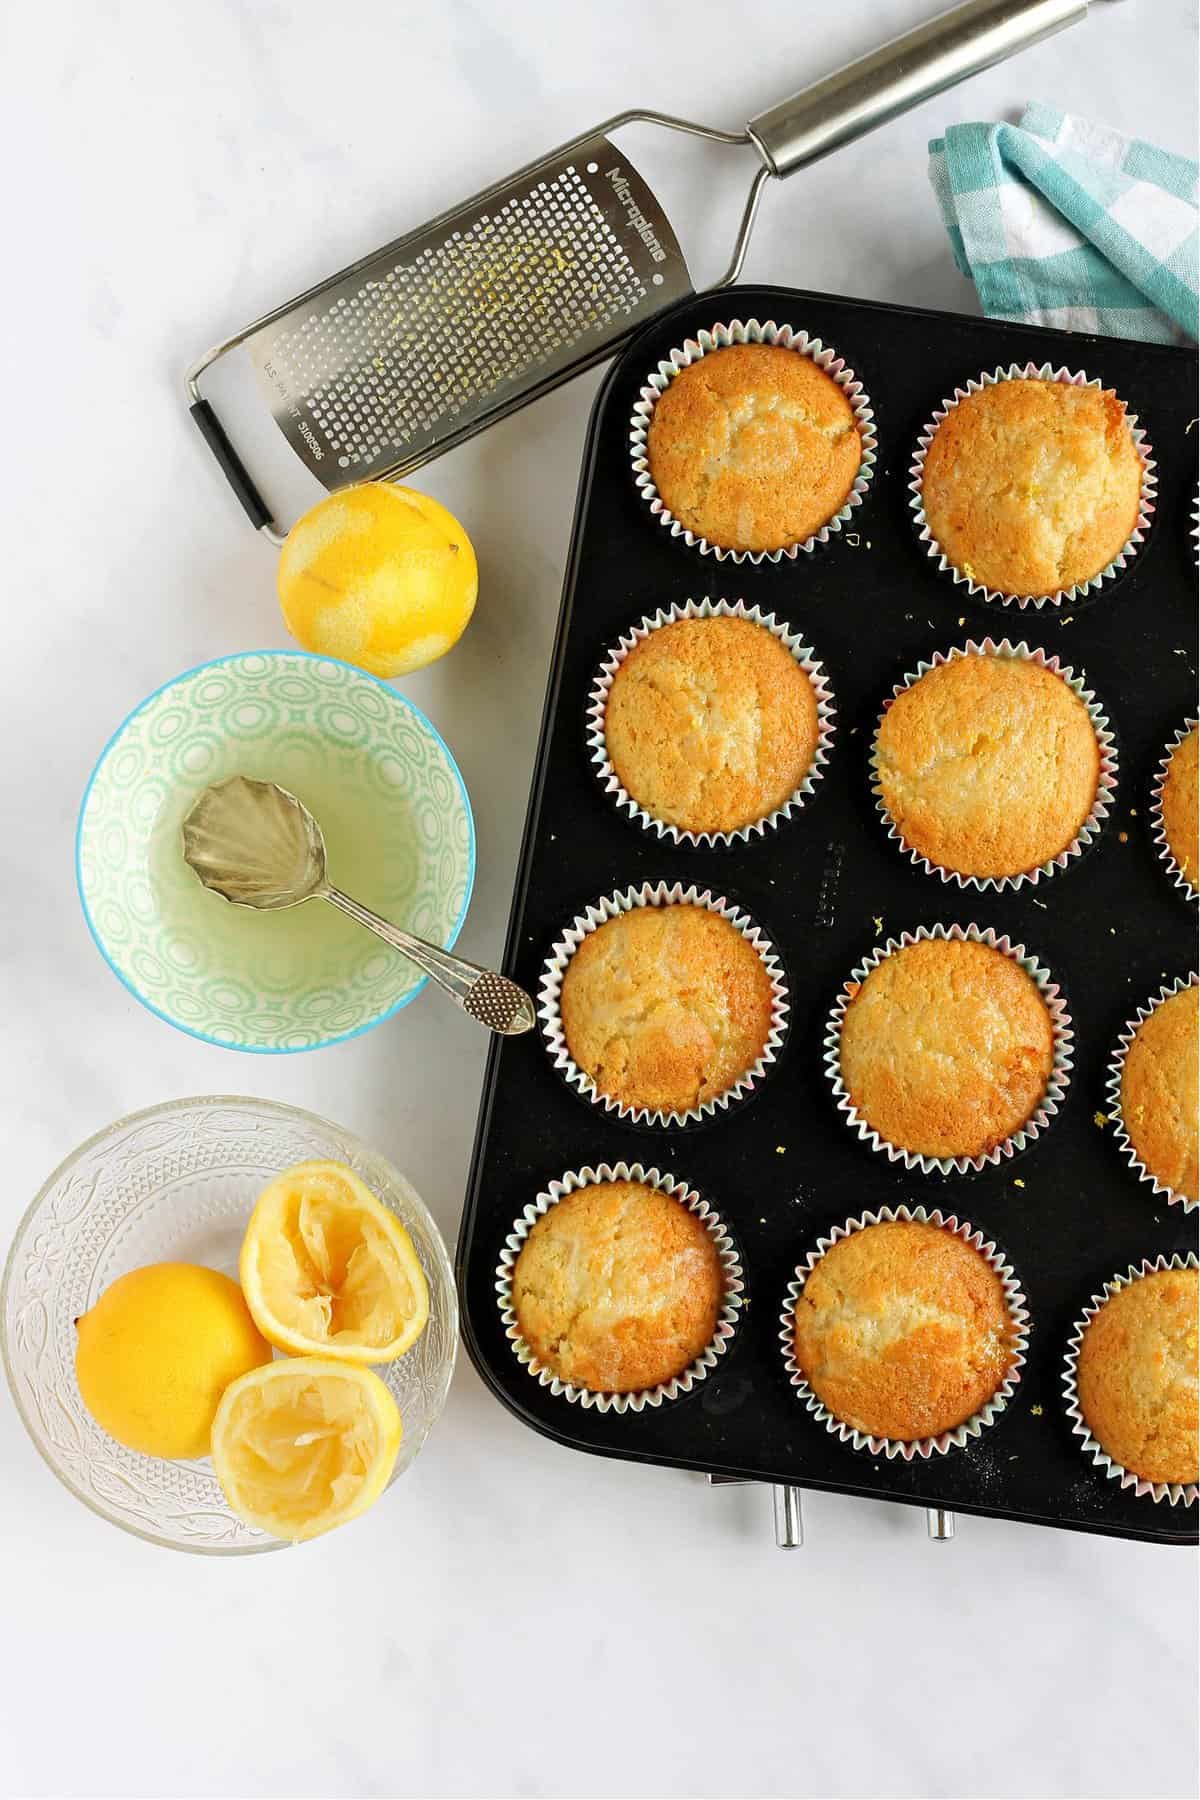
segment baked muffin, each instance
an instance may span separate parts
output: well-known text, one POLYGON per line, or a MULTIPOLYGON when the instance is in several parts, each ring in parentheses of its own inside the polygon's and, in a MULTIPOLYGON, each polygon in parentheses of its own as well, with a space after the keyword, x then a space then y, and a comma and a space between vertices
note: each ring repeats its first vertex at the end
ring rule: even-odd
POLYGON ((840 1046, 841 1078, 858 1113, 884 1141, 913 1153, 941 1158, 973 1157, 991 1152, 1028 1122, 1045 1097, 1053 1065, 1054 1035, 1050 1013, 1036 983, 1012 956, 975 941, 924 939, 887 955, 858 986, 843 1016, 840 1046))
POLYGON ((980 1410, 1002 1384, 1015 1356, 1016 1331, 999 1276, 980 1252, 949 1230, 927 1223, 895 1221, 865 1227, 836 1242, 811 1270, 795 1306, 795 1358, 813 1392, 838 1419, 869 1435, 906 1441, 935 1436, 958 1425, 980 1410))
POLYGON ((565 969, 559 1008, 569 1055, 592 1078, 600 1094, 628 1106, 683 1113, 725 1093, 754 1067, 766 1048, 772 1021, 772 982, 759 952, 728 919, 699 905, 638 906, 617 915, 584 938, 565 969))
POLYGON ((1139 510, 1143 465, 1122 403, 1112 391, 1042 379, 1011 379, 978 390, 953 406, 935 432, 923 462, 922 495, 926 519, 938 546, 956 570, 996 591, 1024 596, 1052 596, 1100 573, 1120 552, 1134 530, 1139 510))
POLYGON ((649 473, 666 508, 683 526, 717 547, 752 552, 778 550, 806 540, 836 515, 850 495, 862 458, 862 441, 853 409, 843 389, 807 355, 777 345, 747 344, 717 349, 679 371, 655 404, 646 438, 649 473))
POLYGON ((603 721, 607 754, 623 787, 651 817, 693 833, 733 832, 767 817, 792 796, 811 770, 818 740, 818 705, 811 679, 787 648, 767 627, 742 617, 681 618, 656 629, 634 647, 615 672, 603 721))
POLYGON ((1169 851, 1184 878, 1192 888, 1200 886, 1200 800, 1198 796, 1198 730, 1194 726, 1171 752, 1160 798, 1162 826, 1169 851))
POLYGON ((1138 1028, 1125 1055, 1120 1088, 1121 1121, 1140 1161, 1161 1183, 1192 1201, 1200 1195, 1200 1148, 1197 1119, 1200 1102, 1200 988, 1193 984, 1158 1002, 1138 1028))
POLYGON ((897 696, 883 717, 876 738, 874 763, 883 803, 905 844, 939 867, 977 878, 1016 876, 1036 869, 1066 849, 1077 837, 1095 802, 1100 770, 1100 747, 1086 705, 1059 675, 1030 660, 972 653, 935 666, 897 696))
POLYGON ((1077 1360, 1078 1403, 1088 1430, 1114 1462, 1148 1481, 1185 1484, 1199 1481, 1197 1361, 1200 1302, 1196 1269, 1157 1270, 1118 1288, 1091 1319, 1084 1332, 1077 1360))
POLYGON ((513 1306, 520 1334, 541 1364, 564 1381, 595 1392, 620 1393, 653 1387, 680 1374, 695 1361, 714 1338, 725 1290, 717 1244, 701 1220, 672 1195, 635 1181, 614 1181, 581 1188, 558 1201, 534 1224, 518 1256, 512 1275, 513 1306))

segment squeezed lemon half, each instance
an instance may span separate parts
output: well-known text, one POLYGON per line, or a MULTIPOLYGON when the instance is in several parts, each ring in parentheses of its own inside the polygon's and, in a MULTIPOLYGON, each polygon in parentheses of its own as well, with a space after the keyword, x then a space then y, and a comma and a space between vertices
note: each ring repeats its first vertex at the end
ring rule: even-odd
POLYGON ((285 1541, 305 1541, 359 1517, 386 1489, 402 1439, 402 1418, 386 1385, 372 1370, 322 1357, 277 1360, 242 1376, 226 1389, 213 1420, 211 1446, 214 1469, 229 1506, 242 1521, 285 1541))
POLYGON ((274 1179, 259 1196, 242 1244, 239 1271, 244 1296, 257 1327, 269 1342, 292 1355, 320 1355, 343 1362, 365 1364, 395 1360, 412 1346, 428 1323, 428 1287, 409 1233, 355 1173, 340 1163, 315 1161, 297 1164, 274 1179))

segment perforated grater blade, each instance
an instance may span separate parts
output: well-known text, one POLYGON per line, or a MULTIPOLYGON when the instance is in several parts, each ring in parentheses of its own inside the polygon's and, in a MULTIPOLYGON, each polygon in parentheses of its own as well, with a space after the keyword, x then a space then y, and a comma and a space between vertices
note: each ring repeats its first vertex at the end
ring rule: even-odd
POLYGON ((656 313, 694 291, 682 248, 659 202, 611 135, 629 124, 647 124, 757 151, 759 158, 723 284, 739 275, 765 180, 789 174, 962 79, 1086 15, 1088 0, 962 0, 961 4, 729 132, 653 112, 624 112, 422 228, 392 243, 261 319, 205 354, 187 374, 190 411, 252 522, 276 543, 283 542, 267 506, 198 383, 203 371, 232 348, 245 346, 274 420, 303 464, 331 491, 359 480, 404 475, 607 355, 656 313))
POLYGON ((531 397, 570 368, 599 359, 661 305, 693 291, 686 262, 668 221, 636 170, 603 135, 586 140, 487 194, 472 206, 390 246, 255 332, 246 345, 275 420, 296 453, 328 489, 369 477, 403 474, 531 397))

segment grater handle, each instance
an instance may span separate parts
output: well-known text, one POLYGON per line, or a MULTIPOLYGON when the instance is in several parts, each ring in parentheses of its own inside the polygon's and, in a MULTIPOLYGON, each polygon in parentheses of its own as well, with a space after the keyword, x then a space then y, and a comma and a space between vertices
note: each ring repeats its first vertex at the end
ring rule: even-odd
POLYGON ((907 111, 931 97, 1086 17, 1088 0, 967 0, 749 120, 747 129, 770 174, 786 176, 907 111))
POLYGON ((247 515, 257 530, 264 530, 274 539, 272 515, 209 402, 202 398, 194 401, 188 410, 247 515))

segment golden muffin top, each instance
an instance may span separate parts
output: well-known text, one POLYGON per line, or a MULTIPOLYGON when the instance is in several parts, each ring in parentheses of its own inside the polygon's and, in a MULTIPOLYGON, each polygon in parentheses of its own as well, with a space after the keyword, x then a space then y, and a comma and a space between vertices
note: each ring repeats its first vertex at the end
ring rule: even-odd
POLYGON ((1049 597, 1099 573, 1119 554, 1134 529, 1138 515, 1143 468, 1123 404, 1111 390, 1038 379, 1012 379, 978 390, 953 406, 935 432, 925 458, 922 488, 924 511, 934 538, 952 565, 967 576, 1000 592, 1049 597))
POLYGON ((735 831, 767 817, 796 791, 811 769, 818 738, 818 703, 810 678, 784 644, 763 625, 737 616, 678 620, 655 629, 631 650, 616 672, 607 703, 604 726, 607 753, 624 788, 652 817, 694 833, 735 831))
POLYGON ((519 1332, 541 1363, 565 1381, 593 1391, 617 1393, 652 1387, 684 1372, 713 1339, 723 1301, 724 1279, 716 1243, 700 1219, 671 1195, 636 1181, 614 1181, 582 1188, 562 1198, 536 1222, 519 1253, 511 1282, 519 1332))
POLYGON ((1191 1200, 1200 1193, 1198 1107, 1200 1103, 1200 990, 1193 984, 1158 1002, 1138 1028, 1126 1053, 1121 1080, 1121 1113, 1124 1127, 1140 1160, 1157 1180, 1191 1200))
POLYGON ((1025 1125, 1044 1099, 1053 1065, 1054 1036, 1050 1013, 1035 982, 1014 958, 981 943, 925 939, 889 954, 859 985, 843 1016, 840 1047, 841 1075, 855 1109, 886 1142, 918 1154, 942 1158, 985 1155, 1025 1125))
POLYGON ((684 1112, 726 1092, 754 1067, 764 1051, 771 1029, 772 992, 770 976, 758 951, 729 920, 698 905, 681 904, 635 907, 614 917, 583 939, 568 965, 562 984, 560 1008, 567 1048, 578 1067, 591 1076, 600 1094, 631 1106, 684 1112))
POLYGON ((1090 1321, 1083 1335, 1077 1366, 1077 1393, 1081 1412, 1090 1431, 1113 1461, 1149 1481, 1180 1484, 1200 1481, 1197 1366, 1200 1302, 1196 1269, 1156 1271, 1118 1288, 1090 1321))
POLYGON ((1193 887, 1200 886, 1200 801, 1198 797, 1198 730, 1194 726, 1171 752, 1161 795, 1162 822, 1169 850, 1186 881, 1193 887))
POLYGON ((862 458, 862 441, 851 404, 842 388, 806 355, 781 346, 748 344, 717 349, 679 371, 655 404, 646 439, 650 475, 666 508, 689 530, 721 548, 770 552, 807 539, 836 515, 851 493, 862 458))
POLYGON ((933 667, 899 695, 884 714, 876 739, 875 764, 885 806, 905 844, 938 866, 979 878, 1013 876, 1039 868, 1073 843, 1094 805, 1100 770, 1100 748, 1086 705, 1060 676, 1029 660, 973 653, 933 667))
POLYGON ((907 1441, 940 1434, 970 1418, 997 1392, 1014 1358, 1016 1333, 1000 1278, 981 1253, 946 1228, 918 1222, 884 1221, 853 1233, 835 1243, 811 1270, 795 1308, 795 1357, 812 1389, 835 1417, 870 1435, 907 1441))

